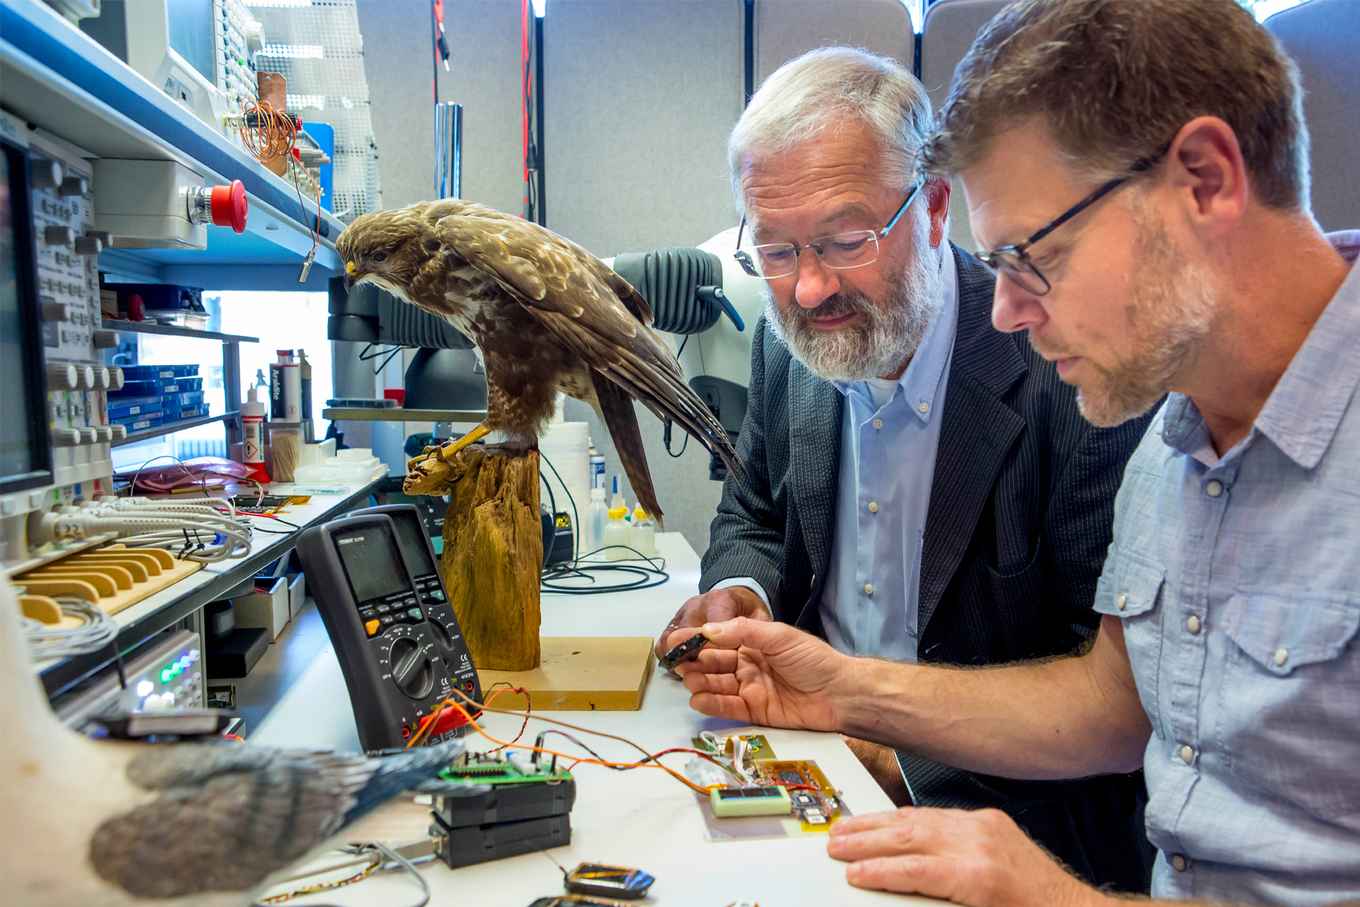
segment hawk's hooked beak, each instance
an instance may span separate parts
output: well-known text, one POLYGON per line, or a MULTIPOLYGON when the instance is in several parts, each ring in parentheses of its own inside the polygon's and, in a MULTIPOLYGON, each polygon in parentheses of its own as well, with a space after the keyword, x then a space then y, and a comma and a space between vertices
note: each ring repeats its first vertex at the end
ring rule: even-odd
POLYGON ((345 262, 345 285, 347 290, 354 284, 356 276, 358 272, 358 268, 354 261, 350 260, 345 262))

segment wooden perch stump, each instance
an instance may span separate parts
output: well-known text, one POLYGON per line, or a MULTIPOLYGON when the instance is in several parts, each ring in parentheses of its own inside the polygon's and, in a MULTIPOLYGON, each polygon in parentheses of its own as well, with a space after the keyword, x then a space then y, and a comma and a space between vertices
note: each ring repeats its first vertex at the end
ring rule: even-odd
POLYGON ((441 569, 446 589, 474 663, 481 670, 524 671, 540 665, 540 605, 539 586, 543 552, 539 496, 539 456, 537 451, 515 453, 496 448, 474 446, 461 450, 446 462, 433 450, 411 459, 403 491, 413 495, 451 495, 443 531, 441 569))

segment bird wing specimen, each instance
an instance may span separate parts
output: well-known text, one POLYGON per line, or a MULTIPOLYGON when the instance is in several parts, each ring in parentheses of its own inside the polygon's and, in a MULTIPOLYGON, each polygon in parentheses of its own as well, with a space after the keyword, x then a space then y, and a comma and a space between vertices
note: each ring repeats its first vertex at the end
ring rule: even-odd
POLYGON ((528 222, 480 206, 468 205, 459 213, 437 219, 434 235, 460 258, 492 278, 541 325, 589 366, 601 415, 612 435, 632 486, 648 511, 660 517, 636 417, 628 398, 639 400, 661 419, 672 419, 724 460, 729 470, 740 476, 743 470, 727 435, 707 407, 685 383, 675 358, 650 329, 651 308, 629 283, 579 245, 528 222))
POLYGON ((267 876, 304 856, 327 838, 383 802, 430 779, 463 751, 463 741, 451 742, 380 758, 330 753, 308 753, 224 743, 147 746, 126 764, 127 780, 155 796, 101 822, 90 841, 90 862, 101 877, 140 898, 178 897, 206 891, 248 891, 262 884, 267 876))

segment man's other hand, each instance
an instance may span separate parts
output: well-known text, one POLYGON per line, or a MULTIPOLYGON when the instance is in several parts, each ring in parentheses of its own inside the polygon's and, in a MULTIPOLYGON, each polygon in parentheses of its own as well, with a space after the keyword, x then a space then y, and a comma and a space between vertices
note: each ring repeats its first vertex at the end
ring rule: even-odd
POLYGON ((971 811, 906 807, 893 812, 862 815, 841 820, 830 828, 828 855, 848 863, 847 879, 852 886, 942 899, 964 907, 1102 907, 1110 902, 1104 895, 1075 878, 1027 836, 1007 814, 994 809, 971 811))
POLYGON ((655 647, 657 658, 664 656, 669 650, 694 634, 695 630, 706 623, 726 621, 738 617, 747 617, 759 620, 769 621, 773 619, 771 613, 759 596, 751 589, 741 586, 729 586, 692 597, 686 601, 659 635, 655 647))

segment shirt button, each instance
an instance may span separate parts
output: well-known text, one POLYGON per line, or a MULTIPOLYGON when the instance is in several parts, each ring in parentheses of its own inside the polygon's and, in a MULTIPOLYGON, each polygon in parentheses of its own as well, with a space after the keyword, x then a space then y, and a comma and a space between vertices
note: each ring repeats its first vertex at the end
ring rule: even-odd
POLYGON ((1194 748, 1187 744, 1183 744, 1179 749, 1178 754, 1182 761, 1188 765, 1193 764, 1196 754, 1194 748))
POLYGON ((1288 652, 1286 648, 1282 647, 1276 649, 1273 655, 1274 664, 1279 667, 1283 667, 1287 661, 1288 657, 1288 652))
POLYGON ((870 501, 867 506, 868 512, 876 514, 879 510, 879 504, 875 501, 870 501))
POLYGON ((874 587, 872 583, 866 583, 863 587, 863 591, 866 597, 872 597, 874 593, 874 587))
POLYGON ((917 407, 918 411, 922 414, 928 414, 930 408, 930 404, 925 401, 919 402, 917 407))
POLYGON ((1205 487, 1205 491, 1210 497, 1217 498, 1224 492, 1224 486, 1222 482, 1215 479, 1208 482, 1205 487))
POLYGON ((881 430, 883 426, 883 420, 880 418, 875 418, 872 422, 872 427, 876 430, 881 430))
POLYGON ((1178 872, 1184 872, 1189 866, 1189 861, 1183 854, 1174 854, 1171 858, 1170 862, 1174 870, 1178 872))
POLYGON ((1115 604, 1118 610, 1122 611, 1126 609, 1128 600, 1127 593, 1122 592, 1117 595, 1115 604))
POLYGON ((1186 627, 1188 632, 1193 635, 1197 635, 1201 629, 1201 619, 1196 615, 1190 615, 1186 622, 1186 627))

